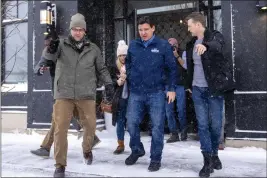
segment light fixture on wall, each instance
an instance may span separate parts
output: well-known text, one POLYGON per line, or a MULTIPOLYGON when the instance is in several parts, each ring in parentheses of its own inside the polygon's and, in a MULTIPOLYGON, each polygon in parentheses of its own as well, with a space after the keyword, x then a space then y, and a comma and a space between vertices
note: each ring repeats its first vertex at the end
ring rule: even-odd
POLYGON ((259 0, 256 5, 256 6, 259 10, 266 11, 267 11, 267 0, 259 0))
POLYGON ((40 8, 40 24, 43 29, 44 27, 44 35, 46 35, 50 33, 51 29, 51 27, 56 27, 56 5, 51 3, 50 1, 41 1, 40 8))

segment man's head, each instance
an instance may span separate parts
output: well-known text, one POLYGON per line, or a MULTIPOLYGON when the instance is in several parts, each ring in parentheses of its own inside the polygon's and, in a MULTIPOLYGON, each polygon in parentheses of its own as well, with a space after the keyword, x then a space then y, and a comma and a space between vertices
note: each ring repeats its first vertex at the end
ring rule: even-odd
POLYGON ((203 36, 206 24, 205 16, 202 14, 198 12, 194 12, 192 13, 186 17, 186 19, 188 27, 188 31, 191 32, 192 36, 197 36, 202 34, 203 36))
POLYGON ((85 19, 83 15, 79 13, 76 14, 71 17, 70 27, 71 31, 71 36, 77 41, 78 41, 82 40, 85 35, 86 28, 86 24, 85 19))
POLYGON ((155 25, 148 16, 143 16, 145 17, 141 17, 138 22, 138 28, 139 34, 142 40, 146 41, 150 39, 153 35, 155 30, 155 25))
POLYGON ((175 47, 176 51, 177 50, 179 46, 178 43, 178 41, 174 38, 169 38, 168 40, 169 44, 173 47, 173 51, 175 47))

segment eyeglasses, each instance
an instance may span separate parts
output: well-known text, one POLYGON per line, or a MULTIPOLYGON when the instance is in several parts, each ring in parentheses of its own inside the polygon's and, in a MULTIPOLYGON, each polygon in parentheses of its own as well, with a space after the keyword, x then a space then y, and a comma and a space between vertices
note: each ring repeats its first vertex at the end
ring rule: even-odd
POLYGON ((76 33, 80 33, 85 32, 85 30, 81 28, 81 29, 74 28, 70 29, 76 33))

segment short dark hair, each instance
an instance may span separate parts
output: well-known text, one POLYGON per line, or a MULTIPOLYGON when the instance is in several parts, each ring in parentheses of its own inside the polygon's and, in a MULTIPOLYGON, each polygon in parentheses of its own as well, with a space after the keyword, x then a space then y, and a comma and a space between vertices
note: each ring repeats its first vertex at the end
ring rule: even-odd
POLYGON ((139 21, 138 19, 138 24, 136 25, 142 25, 146 23, 150 25, 150 27, 156 26, 155 25, 154 23, 149 16, 142 16, 144 17, 140 17, 139 21))
POLYGON ((191 19, 195 22, 199 22, 200 23, 204 26, 206 26, 206 20, 204 15, 199 12, 194 12, 190 14, 186 17, 185 22, 186 20, 186 22, 191 19))

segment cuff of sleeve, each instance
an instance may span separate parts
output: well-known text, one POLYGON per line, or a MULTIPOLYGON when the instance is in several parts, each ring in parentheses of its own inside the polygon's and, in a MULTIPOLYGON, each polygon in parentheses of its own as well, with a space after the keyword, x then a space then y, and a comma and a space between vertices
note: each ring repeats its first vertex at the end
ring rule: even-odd
POLYGON ((167 91, 171 92, 175 92, 176 87, 174 86, 169 86, 167 89, 167 91))
POLYGON ((209 42, 204 42, 203 44, 207 49, 208 51, 209 47, 209 42))

